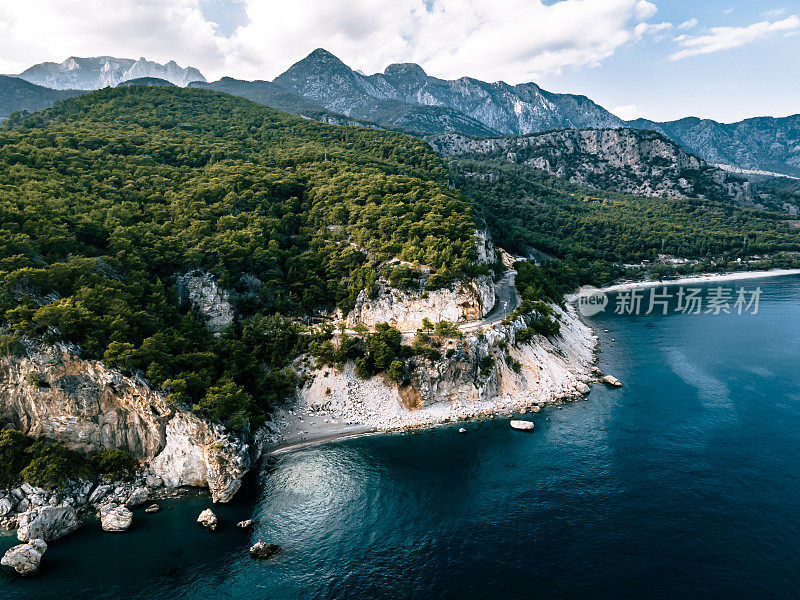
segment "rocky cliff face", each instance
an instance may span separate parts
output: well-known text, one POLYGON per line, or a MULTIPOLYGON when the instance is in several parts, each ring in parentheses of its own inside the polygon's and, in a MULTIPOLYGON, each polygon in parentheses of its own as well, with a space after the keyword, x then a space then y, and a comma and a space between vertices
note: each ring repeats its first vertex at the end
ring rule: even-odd
POLYGON ((631 121, 628 126, 654 130, 662 133, 712 164, 732 165, 741 168, 774 172, 792 176, 800 176, 800 115, 794 115, 783 118, 758 117, 728 124, 711 120, 691 117, 669 122, 658 123, 643 119, 631 121))
POLYGON ((571 307, 565 311, 553 306, 561 321, 561 334, 551 339, 537 336, 525 343, 516 341, 516 333, 526 325, 521 319, 508 325, 498 324, 468 333, 463 339, 446 341, 440 360, 433 361, 417 357, 409 386, 399 387, 380 375, 367 380, 359 379, 352 365, 347 365, 341 373, 332 368, 315 371, 310 384, 299 391, 296 411, 277 414, 277 421, 288 430, 290 422, 315 417, 382 430, 437 423, 538 406, 546 403, 578 398, 587 391, 596 340, 590 329, 582 324, 571 307))
POLYGON ((103 56, 87 58, 71 57, 61 63, 46 62, 34 65, 17 76, 34 84, 60 90, 92 90, 116 85, 124 81, 145 77, 161 78, 179 86, 184 86, 193 81, 205 81, 203 75, 193 67, 182 68, 173 61, 163 64, 149 61, 144 58, 137 60, 103 56))
POLYGON ((378 323, 389 323, 403 331, 415 331, 422 326, 422 319, 427 318, 433 322, 444 321, 458 323, 482 318, 493 308, 495 301, 495 292, 490 277, 482 276, 475 279, 459 283, 452 287, 428 292, 410 292, 394 289, 378 283, 376 297, 370 298, 364 290, 358 295, 354 309, 348 314, 346 321, 348 328, 352 328, 359 324, 372 328, 378 323))
MULTIPOLYGON (((490 277, 480 276, 473 279, 459 282, 450 287, 431 291, 409 291, 392 288, 384 281, 378 282, 377 291, 371 298, 364 289, 358 296, 353 310, 347 315, 346 322, 349 329, 361 324, 372 328, 378 323, 389 323, 402 331, 413 332, 422 326, 422 320, 426 318, 433 323, 444 321, 459 323, 481 319, 493 309, 496 301, 495 287, 490 277)), ((493 242, 487 231, 478 229, 475 233, 477 263, 491 265, 496 258, 493 242)))
POLYGON ((196 272, 176 277, 176 283, 181 303, 190 305, 192 309, 206 316, 208 328, 218 335, 224 329, 232 324, 235 318, 235 312, 231 303, 231 296, 230 292, 221 288, 211 273, 196 272))
POLYGON ((744 204, 751 203, 751 193, 748 183, 733 175, 707 164, 696 156, 687 152, 662 135, 654 132, 615 128, 605 129, 562 130, 526 136, 483 139, 472 138, 456 134, 444 134, 427 138, 431 145, 445 156, 468 156, 498 159, 545 171, 576 184, 636 195, 674 198, 702 196, 744 204))
POLYGON ((86 452, 104 449, 123 449, 150 465, 151 472, 169 486, 208 486, 215 501, 228 502, 238 489, 243 476, 257 457, 259 446, 191 413, 167 404, 161 394, 151 389, 144 380, 125 376, 97 361, 82 360, 75 348, 62 344, 47 346, 28 343, 24 357, 0 357, 0 418, 15 425, 28 435, 56 440, 72 448, 86 452))

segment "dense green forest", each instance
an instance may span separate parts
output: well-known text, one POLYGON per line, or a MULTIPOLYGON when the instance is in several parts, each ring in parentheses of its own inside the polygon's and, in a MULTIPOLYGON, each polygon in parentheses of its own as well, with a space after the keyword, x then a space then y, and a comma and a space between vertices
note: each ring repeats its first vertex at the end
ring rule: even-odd
POLYGON ((533 248, 561 262, 559 278, 566 287, 587 283, 606 284, 626 273, 623 264, 655 260, 660 253, 703 260, 702 269, 711 270, 717 265, 729 268, 729 261, 758 254, 800 251, 800 233, 793 226, 788 215, 745 208, 706 199, 669 199, 637 197, 578 186, 541 171, 501 161, 478 161, 471 159, 454 159, 449 162, 456 186, 480 209, 488 224, 496 244, 522 256, 533 248))
POLYGON ((85 354, 131 371, 139 371, 170 392, 170 397, 240 429, 260 420, 270 405, 286 396, 297 383, 289 362, 315 340, 297 319, 336 306, 348 310, 361 288, 372 289, 383 262, 394 256, 435 269, 429 285, 440 285, 473 272, 475 217, 473 207, 447 185, 447 170, 439 157, 421 140, 394 133, 325 125, 281 113, 246 100, 210 91, 135 86, 103 90, 64 102, 26 118, 12 117, 0 133, 0 307, 3 323, 0 351, 17 352, 24 335, 79 343, 85 354), (237 291, 236 308, 242 318, 220 337, 212 336, 199 315, 178 306, 175 276, 196 270, 210 271, 224 287, 237 291))

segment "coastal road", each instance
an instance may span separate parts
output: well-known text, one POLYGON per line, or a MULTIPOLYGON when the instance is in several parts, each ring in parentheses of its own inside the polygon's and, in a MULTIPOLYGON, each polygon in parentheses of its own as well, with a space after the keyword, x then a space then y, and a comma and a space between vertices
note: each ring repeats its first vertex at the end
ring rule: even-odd
POLYGON ((516 271, 510 268, 495 284, 496 303, 494 307, 490 313, 480 320, 468 322, 460 325, 458 330, 465 331, 471 331, 482 327, 491 325, 501 321, 511 313, 519 305, 520 301, 519 296, 515 287, 515 279, 516 271))

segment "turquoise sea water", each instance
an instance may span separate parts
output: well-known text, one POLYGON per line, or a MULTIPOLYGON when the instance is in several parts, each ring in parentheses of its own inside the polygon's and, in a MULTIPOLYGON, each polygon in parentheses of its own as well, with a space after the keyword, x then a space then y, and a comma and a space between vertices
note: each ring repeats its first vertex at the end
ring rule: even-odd
MULTIPOLYGON (((705 598, 797 598, 800 581, 800 277, 722 283, 726 287, 763 288, 758 315, 711 315, 623 316, 608 314, 589 319, 601 334, 601 367, 625 382, 619 391, 596 386, 588 399, 537 414, 534 434, 511 431, 505 419, 469 424, 467 434, 457 434, 457 425, 411 434, 362 438, 296 451, 258 473, 233 506, 216 507, 223 526, 213 534, 193 523, 208 501, 202 498, 176 501, 157 515, 136 514, 134 529, 122 535, 102 534, 95 525, 51 544, 39 575, 26 581, 6 574, 0 576, 0 598, 233 598, 262 599, 323 598, 705 598), (270 562, 251 561, 246 550, 256 538, 281 544, 285 551, 270 562), (250 517, 259 520, 253 533, 236 531, 235 521, 250 517)), ((14 539, 0 536, 0 550, 13 544, 14 539)))

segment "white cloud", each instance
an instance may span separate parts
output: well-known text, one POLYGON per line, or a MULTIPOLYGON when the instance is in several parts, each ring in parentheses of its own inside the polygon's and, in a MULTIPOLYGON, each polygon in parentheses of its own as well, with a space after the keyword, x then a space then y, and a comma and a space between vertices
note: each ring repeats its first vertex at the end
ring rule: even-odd
POLYGON ((639 105, 631 104, 627 105, 616 106, 610 109, 613 114, 624 120, 632 120, 642 116, 642 109, 639 105))
POLYGON ((116 0, 111 8, 102 0, 26 0, 0 7, 0 72, 17 72, 40 60, 63 60, 69 56, 109 55, 165 61, 169 59, 199 67, 210 79, 226 75, 250 78, 270 79, 318 46, 326 48, 355 68, 374 73, 392 62, 417 61, 432 74, 447 77, 469 75, 491 80, 504 79, 514 82, 532 79, 570 67, 597 66, 623 46, 669 29, 669 23, 648 23, 658 10, 652 2, 641 0, 433 0, 243 0, 249 21, 227 37, 202 15, 198 0, 116 0))
POLYGON ((691 18, 678 25, 678 29, 682 30, 686 30, 694 28, 698 25, 698 20, 695 18, 691 18))
POLYGON ((670 60, 678 60, 693 56, 721 51, 736 48, 754 42, 767 36, 782 33, 789 33, 800 29, 800 17, 793 15, 780 21, 755 23, 745 27, 721 27, 711 28, 707 34, 693 36, 683 35, 676 37, 674 41, 678 43, 683 48, 670 56, 670 60))

